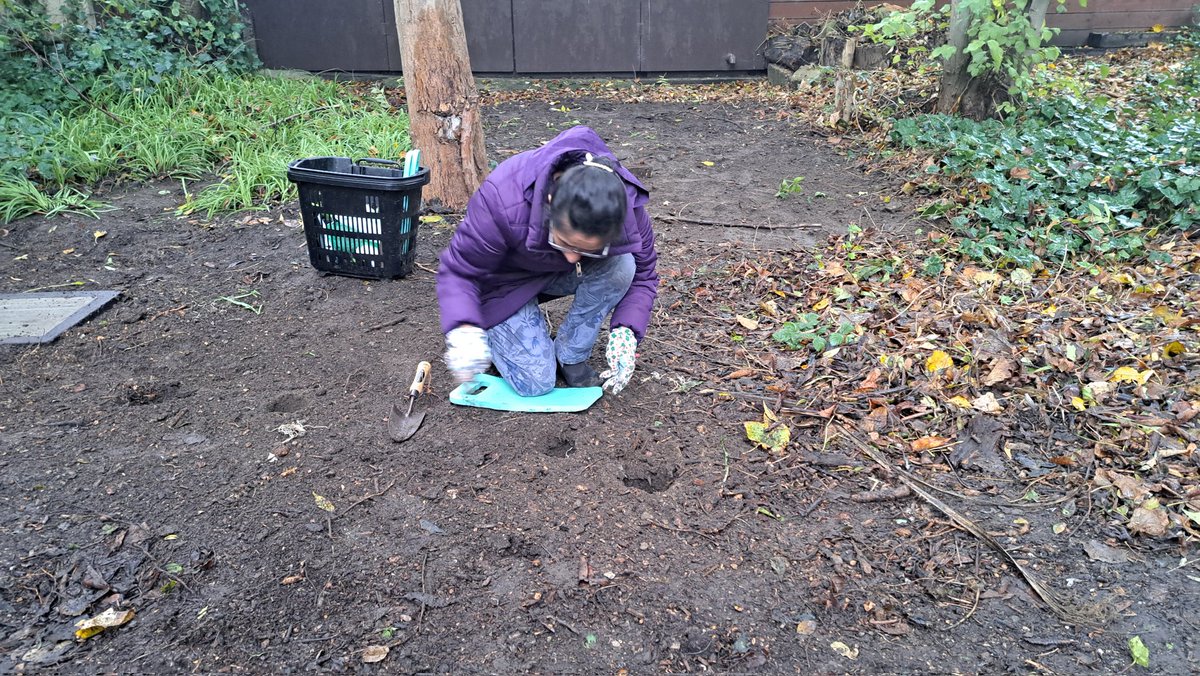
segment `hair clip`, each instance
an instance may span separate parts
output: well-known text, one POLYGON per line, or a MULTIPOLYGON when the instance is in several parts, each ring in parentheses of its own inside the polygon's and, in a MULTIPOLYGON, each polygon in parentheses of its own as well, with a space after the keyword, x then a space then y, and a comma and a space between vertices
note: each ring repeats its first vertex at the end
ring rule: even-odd
POLYGON ((583 163, 584 166, 588 166, 600 168, 611 173, 615 173, 611 167, 594 161, 593 155, 589 152, 585 154, 585 159, 583 163))

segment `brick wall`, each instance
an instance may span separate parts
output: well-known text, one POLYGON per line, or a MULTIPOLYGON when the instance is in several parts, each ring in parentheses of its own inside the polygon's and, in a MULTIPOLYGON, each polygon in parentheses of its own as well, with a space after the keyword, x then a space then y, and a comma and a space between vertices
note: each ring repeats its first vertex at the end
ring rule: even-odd
MULTIPOLYGON (((1053 8, 1047 20, 1048 25, 1060 28, 1061 32, 1056 42, 1065 46, 1084 45, 1090 32, 1114 32, 1147 30, 1157 24, 1170 28, 1186 25, 1196 20, 1192 9, 1200 0, 1089 0, 1086 8, 1079 7, 1078 0, 1068 0, 1068 12, 1054 15, 1053 8)), ((841 0, 771 0, 770 13, 771 20, 783 22, 818 22, 822 16, 854 7, 856 2, 841 0)), ((911 0, 895 0, 892 4, 908 6, 911 0)), ((865 2, 865 6, 873 6, 879 2, 865 2)))

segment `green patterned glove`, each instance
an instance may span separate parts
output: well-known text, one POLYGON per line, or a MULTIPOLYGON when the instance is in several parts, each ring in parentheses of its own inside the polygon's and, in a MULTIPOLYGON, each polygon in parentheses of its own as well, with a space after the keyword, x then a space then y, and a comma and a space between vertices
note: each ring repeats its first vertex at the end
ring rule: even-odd
POLYGON ((631 329, 624 327, 618 327, 611 330, 606 351, 606 356, 609 369, 600 374, 600 378, 604 380, 603 388, 614 394, 621 392, 629 383, 635 370, 636 350, 637 342, 631 329))

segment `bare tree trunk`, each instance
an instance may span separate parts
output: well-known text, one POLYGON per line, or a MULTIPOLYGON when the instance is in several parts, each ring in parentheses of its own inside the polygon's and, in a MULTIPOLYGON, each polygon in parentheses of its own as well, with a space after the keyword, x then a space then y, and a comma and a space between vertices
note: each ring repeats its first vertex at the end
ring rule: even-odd
POLYGON ((403 73, 413 144, 422 151, 422 164, 430 168, 431 180, 424 193, 429 201, 437 200, 446 208, 461 210, 487 175, 487 166, 478 93, 471 71, 459 0, 393 0, 399 38, 403 73))
POLYGON ((973 16, 969 10, 963 8, 962 3, 957 0, 951 0, 951 12, 947 34, 947 43, 955 48, 955 53, 943 60, 943 71, 940 79, 937 112, 947 114, 957 114, 960 110, 962 101, 965 97, 973 79, 968 71, 969 58, 965 50, 968 43, 968 32, 973 16))

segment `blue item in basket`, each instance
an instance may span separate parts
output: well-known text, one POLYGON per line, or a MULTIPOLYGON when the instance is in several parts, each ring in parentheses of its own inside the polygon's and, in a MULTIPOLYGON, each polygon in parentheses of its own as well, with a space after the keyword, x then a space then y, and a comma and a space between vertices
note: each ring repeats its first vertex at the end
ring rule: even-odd
POLYGON ((482 373, 473 381, 462 384, 450 393, 449 398, 453 404, 505 411, 534 412, 576 412, 588 409, 603 395, 602 387, 568 388, 556 388, 547 394, 530 397, 524 397, 518 394, 502 378, 482 373))
MULTIPOLYGON (((411 149, 405 154, 403 172, 403 177, 410 177, 415 175, 420 169, 420 157, 421 153, 419 149, 411 149)), ((405 218, 402 223, 401 230, 401 234, 406 236, 409 231, 411 224, 411 218, 405 218)), ((406 237, 403 241, 402 248, 402 253, 408 253, 411 240, 406 237)), ((408 197, 403 198, 403 210, 408 214, 408 197)))

